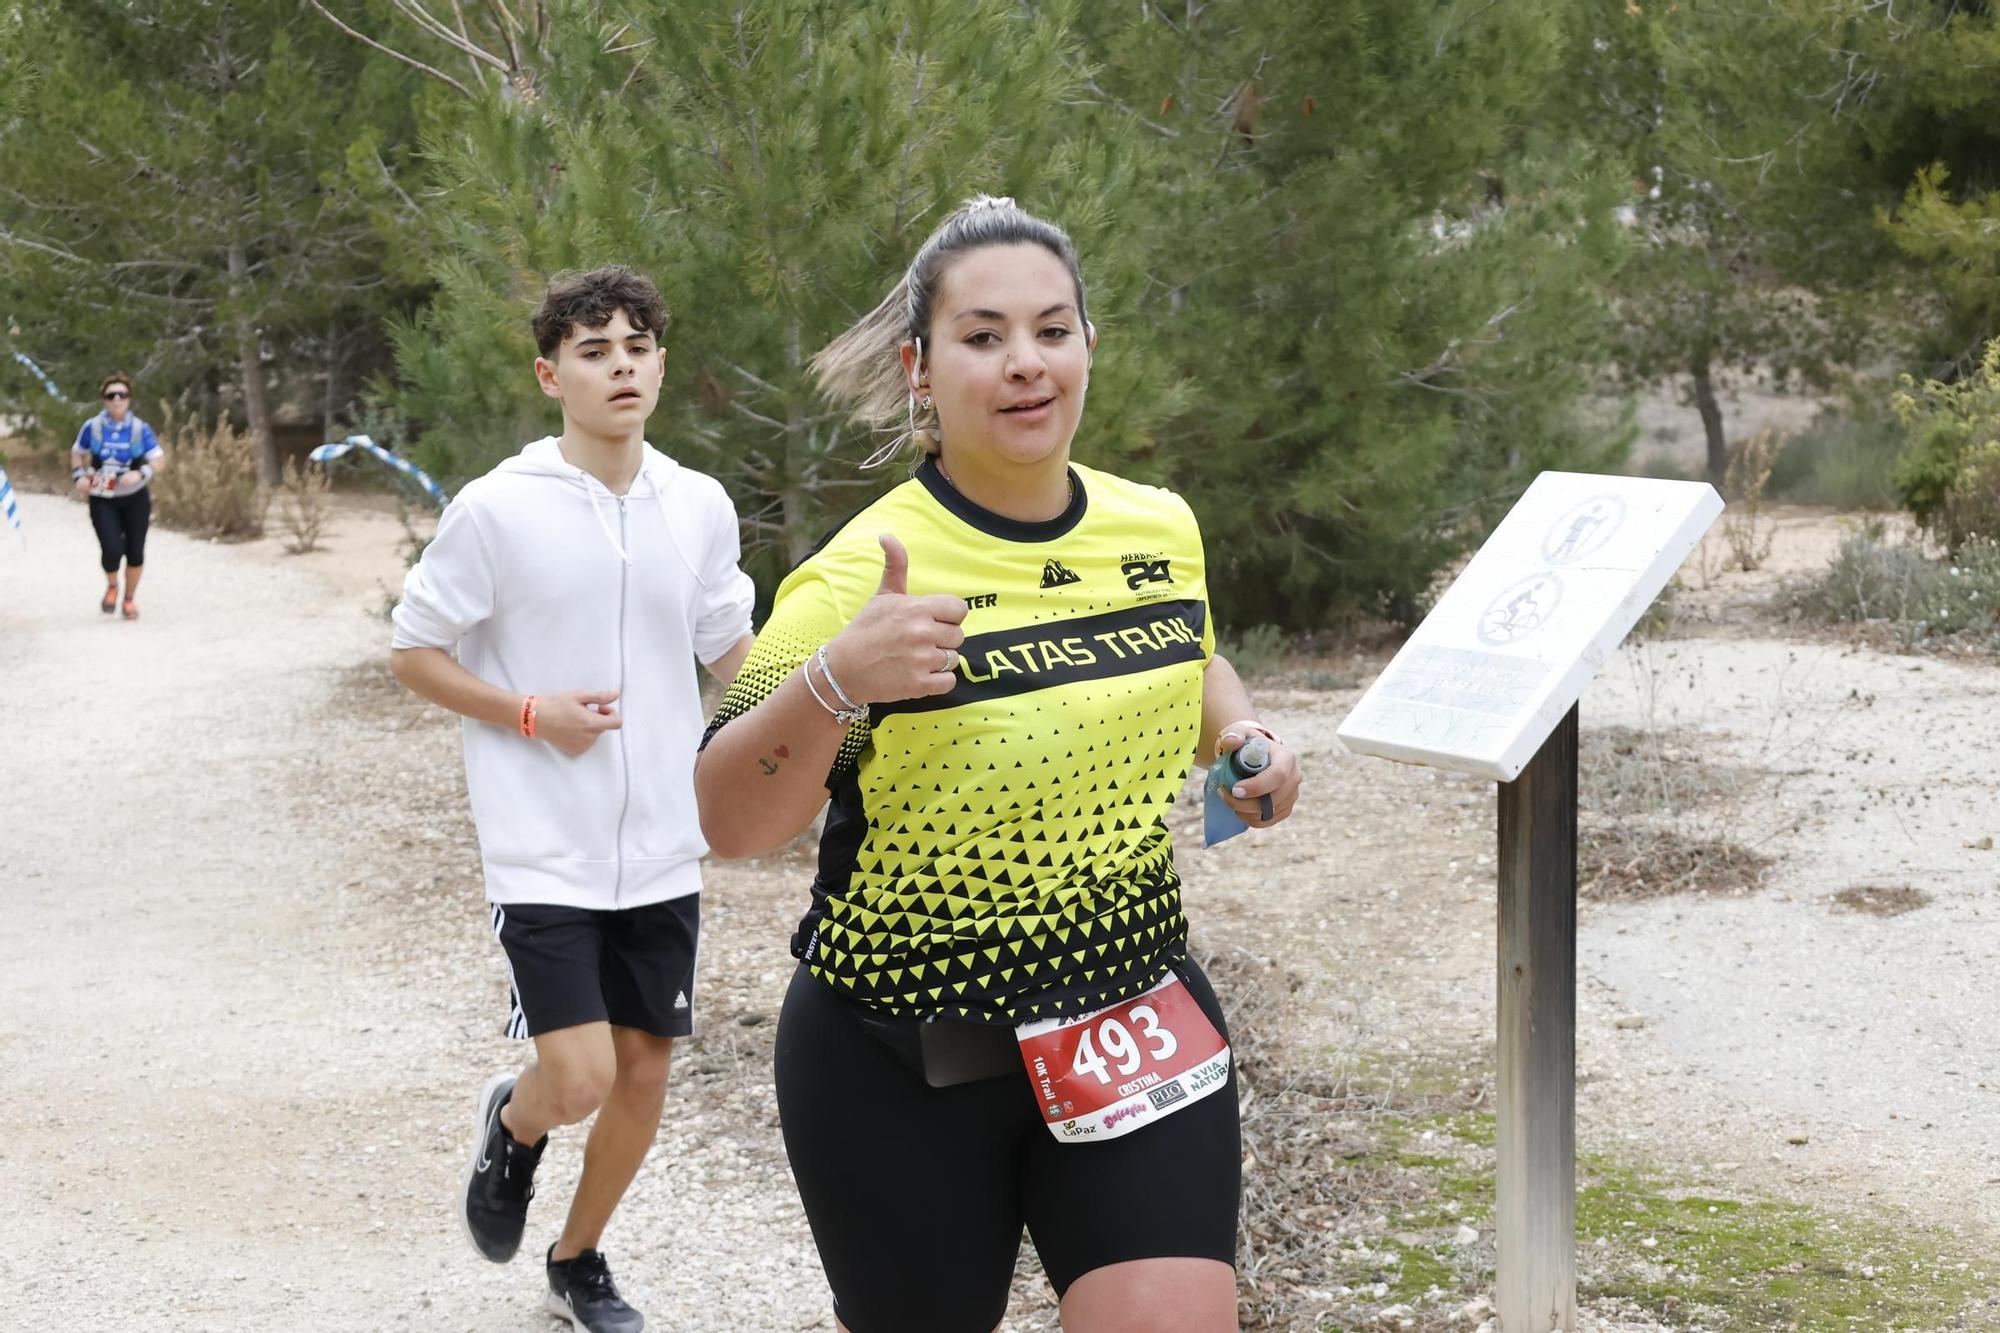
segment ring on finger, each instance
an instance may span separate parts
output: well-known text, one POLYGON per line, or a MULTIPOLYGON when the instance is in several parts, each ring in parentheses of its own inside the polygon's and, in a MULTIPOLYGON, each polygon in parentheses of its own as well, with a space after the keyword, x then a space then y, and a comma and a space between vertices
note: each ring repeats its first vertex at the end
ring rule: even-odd
POLYGON ((943 663, 939 670, 946 673, 952 672, 960 659, 957 650, 952 648, 943 649, 945 655, 943 663))

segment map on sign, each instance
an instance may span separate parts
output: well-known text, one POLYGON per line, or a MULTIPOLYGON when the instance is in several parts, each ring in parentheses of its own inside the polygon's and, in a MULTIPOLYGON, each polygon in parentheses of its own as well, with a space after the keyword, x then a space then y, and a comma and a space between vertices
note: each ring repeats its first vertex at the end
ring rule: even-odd
POLYGON ((1349 751, 1506 781, 1517 777, 1599 668, 1657 596, 1724 507, 1708 484, 1545 471, 1537 478, 1342 724, 1337 735, 1349 751))

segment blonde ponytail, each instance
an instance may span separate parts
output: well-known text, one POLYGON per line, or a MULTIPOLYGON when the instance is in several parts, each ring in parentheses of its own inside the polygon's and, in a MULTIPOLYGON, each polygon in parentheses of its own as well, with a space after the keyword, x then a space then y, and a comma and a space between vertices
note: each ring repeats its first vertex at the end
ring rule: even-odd
POLYGON ((907 274, 875 308, 813 356, 809 365, 823 394, 851 405, 850 420, 895 433, 861 463, 865 469, 887 464, 913 442, 919 454, 934 455, 938 450, 936 409, 919 407, 900 361, 900 346, 911 337, 909 283, 907 274))

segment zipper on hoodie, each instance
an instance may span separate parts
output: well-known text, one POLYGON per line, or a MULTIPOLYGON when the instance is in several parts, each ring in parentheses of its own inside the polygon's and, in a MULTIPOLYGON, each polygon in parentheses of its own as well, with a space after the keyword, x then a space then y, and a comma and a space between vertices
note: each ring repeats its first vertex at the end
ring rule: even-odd
MULTIPOLYGON (((617 731, 621 760, 621 804, 615 839, 616 875, 614 882, 614 911, 622 907, 623 847, 623 831, 629 806, 630 788, 629 750, 625 740, 625 731, 622 725, 617 731)), ((618 706, 622 712, 626 707, 626 608, 630 567, 629 559, 621 559, 618 626, 618 706)), ((620 544, 628 553, 631 549, 627 521, 626 497, 620 495, 617 499, 620 519, 620 544)))

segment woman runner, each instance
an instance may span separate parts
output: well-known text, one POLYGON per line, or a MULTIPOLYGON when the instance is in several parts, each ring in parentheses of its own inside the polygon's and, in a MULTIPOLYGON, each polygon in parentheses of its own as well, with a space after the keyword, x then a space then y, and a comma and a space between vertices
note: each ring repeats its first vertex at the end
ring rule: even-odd
POLYGON ((980 196, 943 221, 882 305, 815 358, 821 385, 878 426, 903 419, 921 460, 912 477, 837 529, 784 580, 765 628, 711 724, 695 776, 704 836, 725 857, 765 853, 802 832, 831 794, 810 906, 792 943, 798 966, 779 1020, 774 1071, 787 1151, 843 1327, 851 1333, 988 1333, 1002 1317, 1024 1225, 1058 1295, 1066 1333, 1208 1333, 1237 1327, 1234 1270, 1241 1148, 1222 1008, 1192 959, 1165 815, 1191 768, 1262 736, 1271 762, 1227 797, 1246 823, 1264 828, 1289 816, 1300 784, 1297 758, 1259 723, 1235 671, 1215 652, 1200 531, 1179 496, 1070 462, 1096 341, 1076 253, 1066 233, 1005 200, 980 196))
POLYGON ((164 456, 154 429, 132 414, 130 377, 111 373, 100 382, 103 410, 84 423, 71 450, 72 476, 76 492, 87 499, 91 521, 99 542, 101 565, 107 583, 98 608, 107 615, 119 607, 119 571, 122 563, 125 577, 122 613, 127 621, 139 618, 135 595, 143 574, 145 543, 151 515, 150 481, 163 464, 164 456))

